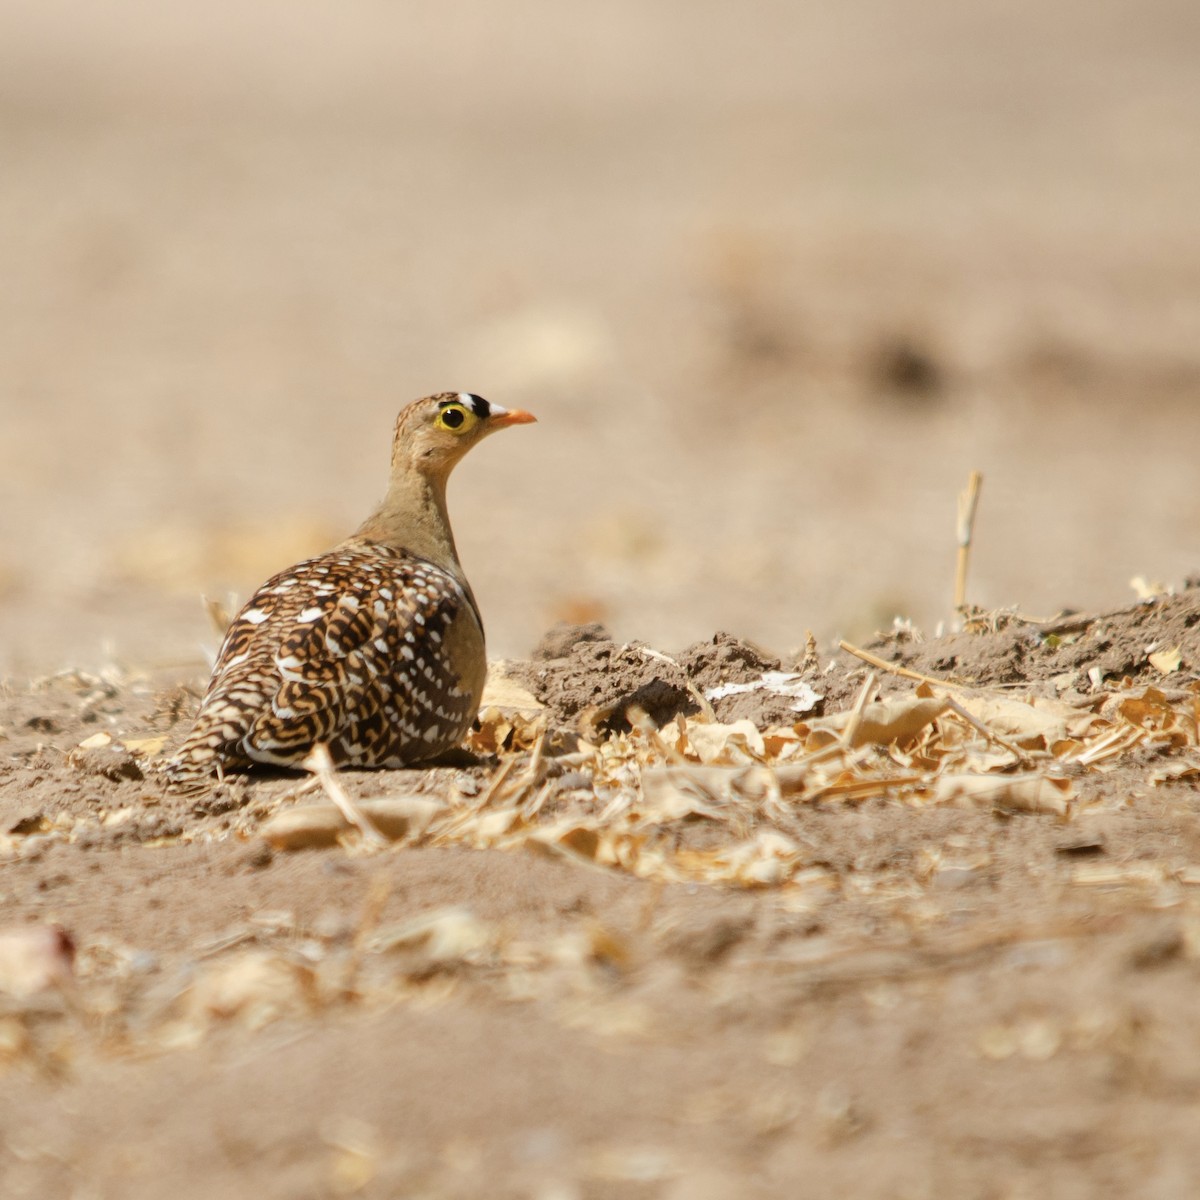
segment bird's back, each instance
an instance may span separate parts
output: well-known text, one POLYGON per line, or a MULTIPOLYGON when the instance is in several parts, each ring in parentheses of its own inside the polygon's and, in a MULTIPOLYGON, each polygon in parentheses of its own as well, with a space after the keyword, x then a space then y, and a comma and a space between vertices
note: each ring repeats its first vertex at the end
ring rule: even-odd
POLYGON ((395 547, 356 539, 334 550, 303 562, 265 582, 229 626, 193 730, 165 769, 168 782, 183 786, 205 780, 222 769, 256 762, 296 767, 318 742, 326 744, 335 763, 350 766, 399 767, 433 758, 461 741, 475 715, 487 671, 482 626, 470 591, 448 571, 395 547))

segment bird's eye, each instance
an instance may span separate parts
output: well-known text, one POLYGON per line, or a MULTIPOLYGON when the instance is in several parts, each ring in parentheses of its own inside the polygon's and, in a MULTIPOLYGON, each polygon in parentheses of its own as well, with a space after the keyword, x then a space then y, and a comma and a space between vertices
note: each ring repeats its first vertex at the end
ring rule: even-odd
POLYGON ((452 431, 457 431, 463 428, 467 415, 465 410, 461 405, 451 404, 442 409, 438 415, 438 424, 442 427, 452 431))

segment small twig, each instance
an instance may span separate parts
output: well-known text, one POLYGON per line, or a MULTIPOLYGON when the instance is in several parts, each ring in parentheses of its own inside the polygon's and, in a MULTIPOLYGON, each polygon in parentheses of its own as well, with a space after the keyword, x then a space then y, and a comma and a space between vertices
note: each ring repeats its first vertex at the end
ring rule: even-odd
POLYGON ((527 771, 529 778, 536 783, 540 778, 543 772, 546 738, 547 740, 547 727, 543 725, 533 746, 527 771))
POLYGON ((540 812, 546 801, 555 791, 555 780, 546 780, 536 792, 526 801, 521 806, 521 817, 524 822, 531 823, 540 812))
POLYGON ((471 812, 480 812, 489 806, 496 797, 516 765, 518 755, 513 754, 504 759, 491 780, 482 797, 477 801, 469 806, 471 812))
POLYGON ((685 686, 697 704, 705 723, 717 723, 717 718, 711 702, 707 699, 701 690, 689 679, 685 679, 685 686))
POLYGON ((863 713, 877 685, 877 676, 873 670, 868 675, 857 697, 841 736, 841 743, 844 748, 851 748, 863 718, 863 713))
MULTIPOLYGON (((521 806, 523 818, 529 803, 524 799, 526 794, 535 789, 542 780, 545 773, 545 745, 547 737, 547 728, 543 725, 532 748, 525 772, 515 783, 509 799, 521 806)), ((536 813, 547 796, 543 795, 533 812, 536 813)))
POLYGON ((951 697, 946 702, 950 709, 979 732, 986 740, 999 746, 1007 752, 1015 756, 1021 765, 1027 767, 1032 765, 1030 759, 1020 748, 998 735, 951 697))
POLYGON ((1073 756, 1071 760, 1083 765, 1090 765, 1103 759, 1113 757, 1137 744, 1148 736, 1148 731, 1142 727, 1127 726, 1116 728, 1104 735, 1083 751, 1073 756))
POLYGON ((966 490, 958 495, 957 530, 958 549, 954 601, 955 611, 962 611, 966 606, 966 586, 970 552, 973 534, 973 528, 982 480, 982 475, 977 469, 971 472, 966 490))
POLYGON ((336 777, 333 761, 326 744, 317 742, 301 765, 314 774, 328 797, 339 810, 347 822, 359 830, 366 844, 381 848, 387 847, 390 843, 370 818, 347 793, 336 777))
POLYGON ((314 791, 322 788, 322 782, 319 777, 314 776, 290 788, 278 798, 282 801, 290 801, 295 800, 314 791))
MULTIPOLYGON (((207 615, 217 636, 223 638, 232 622, 232 616, 226 603, 219 599, 205 595, 201 597, 207 615)), ((234 598, 231 594, 228 599, 232 603, 234 598)))
POLYGON ((916 785, 926 781, 926 775, 907 775, 890 778, 872 778, 856 780, 848 783, 837 783, 818 788, 804 798, 809 802, 818 802, 831 796, 849 802, 868 799, 903 787, 916 785))
POLYGON ((858 658, 872 666, 898 676, 935 686, 949 689, 970 690, 970 685, 962 684, 927 676, 882 659, 843 640, 838 643, 840 649, 858 658))
MULTIPOLYGON (((453 812, 440 824, 433 843, 441 846, 455 840, 470 823, 482 813, 499 797, 519 758, 518 754, 511 754, 503 759, 482 795, 473 799, 470 803, 453 812)), ((524 791, 528 783, 527 777, 524 783, 519 782, 510 795, 524 791)))

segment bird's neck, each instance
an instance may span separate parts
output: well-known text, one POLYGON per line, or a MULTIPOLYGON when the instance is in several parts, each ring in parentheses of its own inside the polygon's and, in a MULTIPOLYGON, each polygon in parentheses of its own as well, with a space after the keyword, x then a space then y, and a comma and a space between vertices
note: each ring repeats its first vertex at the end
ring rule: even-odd
POLYGON ((387 493, 375 513, 362 524, 351 540, 376 542, 410 552, 461 577, 461 572, 446 505, 446 477, 426 474, 410 469, 393 473, 387 493))

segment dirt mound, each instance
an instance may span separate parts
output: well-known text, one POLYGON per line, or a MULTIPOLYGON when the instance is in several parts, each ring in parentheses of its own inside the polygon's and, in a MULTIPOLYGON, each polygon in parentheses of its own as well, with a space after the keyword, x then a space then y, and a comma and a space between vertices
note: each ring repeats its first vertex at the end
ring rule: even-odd
POLYGON ((696 711, 697 704, 689 691, 686 673, 668 656, 639 644, 617 645, 601 626, 557 627, 539 645, 530 664, 510 663, 511 673, 549 708, 556 722, 572 726, 583 713, 602 730, 629 729, 626 711, 630 706, 640 707, 659 725, 680 712, 696 711))
POLYGON ((1071 614, 1041 623, 1002 614, 977 620, 975 629, 924 641, 899 633, 876 641, 866 648, 892 662, 920 673, 967 684, 1024 686, 1051 683, 1060 691, 1093 691, 1103 681, 1128 679, 1134 682, 1186 682, 1196 679, 1200 670, 1200 589, 1191 588, 1178 595, 1161 597, 1104 614, 1071 614), (1157 666, 1151 655, 1163 655, 1157 666))
MULTIPOLYGON (((640 644, 617 644, 600 624, 555 627, 538 645, 530 662, 508 664, 512 674, 548 708, 553 722, 572 727, 584 712, 605 731, 628 729, 627 708, 640 706, 659 726, 678 714, 693 715, 707 702, 721 722, 747 718, 760 727, 793 723, 803 714, 816 715, 848 705, 860 687, 870 664, 844 651, 786 662, 760 647, 723 632, 671 655, 640 644), (801 706, 773 674, 809 684, 817 698, 801 706), (735 691, 724 686, 761 684, 766 675, 768 684, 735 691)), ((1009 686, 1050 695, 1076 697, 1093 693, 1107 680, 1181 687, 1200 677, 1200 588, 1101 614, 1074 614, 1039 623, 1004 613, 978 617, 967 630, 929 639, 904 628, 870 641, 863 649, 888 664, 947 683, 982 687, 1009 686)), ((907 686, 909 677, 889 675, 885 668, 880 673, 883 691, 907 686)))

